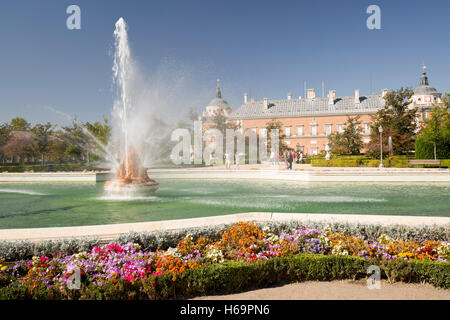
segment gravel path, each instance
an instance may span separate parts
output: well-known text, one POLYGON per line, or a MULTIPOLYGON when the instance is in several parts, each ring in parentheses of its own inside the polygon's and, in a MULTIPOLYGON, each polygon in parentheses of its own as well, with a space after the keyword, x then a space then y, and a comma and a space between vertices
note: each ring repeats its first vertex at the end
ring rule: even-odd
POLYGON ((381 288, 371 290, 367 288, 365 280, 357 281, 346 280, 342 281, 323 282, 311 281, 249 291, 236 294, 215 296, 206 296, 194 298, 194 300, 201 300, 205 299, 212 300, 292 300, 373 300, 397 300, 401 299, 412 300, 450 300, 450 290, 444 289, 436 288, 428 284, 418 284, 398 283, 390 284, 385 281, 381 281, 381 288))

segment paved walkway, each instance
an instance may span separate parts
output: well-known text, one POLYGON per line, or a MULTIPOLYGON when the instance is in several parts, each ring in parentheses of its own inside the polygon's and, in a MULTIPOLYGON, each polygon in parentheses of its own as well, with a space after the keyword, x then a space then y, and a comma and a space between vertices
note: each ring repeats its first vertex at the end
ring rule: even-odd
POLYGON ((421 284, 399 283, 390 284, 382 280, 380 289, 368 289, 365 280, 359 281, 343 280, 345 281, 337 281, 325 282, 311 281, 291 284, 263 289, 252 290, 245 292, 234 294, 214 296, 204 296, 195 298, 192 300, 450 300, 450 290, 446 289, 436 288, 429 284, 421 284))
POLYGON ((97 237, 104 240, 112 240, 116 235, 133 231, 137 232, 161 230, 173 230, 185 228, 200 227, 224 224, 228 224, 240 221, 254 221, 258 222, 269 221, 279 221, 294 220, 306 222, 311 221, 338 222, 360 223, 367 224, 402 224, 411 226, 424 225, 448 225, 450 228, 450 218, 444 217, 402 216, 376 215, 321 214, 253 212, 246 213, 225 215, 196 218, 135 223, 100 225, 47 228, 7 229, 0 230, 0 240, 14 241, 15 240, 26 240, 37 241, 66 238, 97 237))
POLYGON ((439 182, 450 183, 450 170, 446 169, 432 168, 427 169, 421 168, 379 168, 357 167, 353 168, 347 167, 343 168, 337 167, 313 167, 310 165, 295 165, 292 171, 284 169, 283 164, 278 167, 273 167, 269 164, 262 164, 258 165, 241 165, 239 169, 226 169, 223 165, 194 168, 157 168, 149 170, 149 175, 156 180, 165 178, 174 179, 256 179, 279 180, 314 182, 428 182, 439 182))

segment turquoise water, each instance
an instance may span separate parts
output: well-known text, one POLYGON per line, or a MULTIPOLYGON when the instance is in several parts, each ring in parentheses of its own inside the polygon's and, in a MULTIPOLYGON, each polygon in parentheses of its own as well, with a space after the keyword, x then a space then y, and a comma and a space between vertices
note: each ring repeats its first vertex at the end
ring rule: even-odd
POLYGON ((324 213, 399 215, 450 216, 449 184, 347 183, 335 183, 323 182, 317 183, 281 181, 209 180, 168 180, 160 180, 160 187, 154 195, 133 200, 110 198, 103 193, 103 183, 0 183, 0 229, 88 225, 164 220, 219 215, 244 212, 261 212, 324 213))

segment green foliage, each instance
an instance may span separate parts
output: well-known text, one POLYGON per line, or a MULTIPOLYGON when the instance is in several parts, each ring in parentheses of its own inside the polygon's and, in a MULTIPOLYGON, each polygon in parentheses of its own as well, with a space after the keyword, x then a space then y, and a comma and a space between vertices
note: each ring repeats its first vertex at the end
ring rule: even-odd
POLYGON ((397 90, 388 92, 385 97, 385 107, 379 110, 372 118, 371 134, 370 141, 368 145, 368 155, 378 158, 380 157, 380 140, 379 127, 383 127, 383 139, 382 143, 384 152, 388 153, 388 137, 392 136, 392 154, 397 155, 406 154, 414 149, 415 131, 417 127, 415 119, 416 118, 417 108, 410 108, 410 99, 413 94, 413 90, 406 88, 401 88, 397 90))
MULTIPOLYGON (((180 299, 206 295, 227 294, 234 293, 254 288, 262 288, 277 284, 304 281, 329 281, 347 279, 357 279, 366 277, 369 265, 378 263, 374 261, 368 261, 360 257, 310 254, 299 254, 291 256, 280 257, 248 263, 240 262, 228 262, 210 265, 197 269, 191 269, 176 275, 165 274, 138 280, 128 283, 120 279, 116 281, 111 279, 100 286, 82 281, 80 290, 65 291, 61 294, 58 290, 47 291, 44 285, 31 289, 20 286, 18 282, 14 281, 0 288, 0 299, 86 299, 111 300, 148 299, 155 300, 180 299)), ((390 282, 400 281, 411 282, 427 282, 437 287, 450 288, 450 262, 422 261, 414 260, 408 261, 397 259, 381 263, 382 277, 387 277, 390 282)))
POLYGON ((424 127, 422 129, 419 136, 416 141, 415 150, 417 160, 418 159, 446 159, 450 158, 450 111, 448 108, 448 103, 450 95, 446 94, 444 101, 441 105, 435 105, 428 119, 425 119, 424 127))
POLYGON ((12 130, 21 131, 26 131, 30 130, 31 126, 30 123, 23 118, 19 117, 18 117, 11 119, 11 123, 10 125, 12 130))
POLYGON ((355 155, 359 154, 361 149, 363 145, 360 124, 362 122, 359 122, 360 116, 354 117, 348 117, 344 131, 341 133, 337 132, 333 133, 328 136, 330 148, 331 148, 330 153, 337 155, 355 155))
POLYGON ((381 268, 384 272, 390 282, 402 281, 405 282, 427 282, 437 287, 446 288, 446 289, 450 288, 450 262, 442 262, 426 260, 414 260, 408 261, 400 259, 395 259, 387 263, 381 264, 381 268))
POLYGON ((74 172, 87 170, 88 171, 95 171, 106 170, 106 168, 101 168, 94 164, 81 164, 78 163, 74 164, 58 164, 36 165, 8 165, 0 166, 0 172, 8 172, 12 173, 19 172, 55 172, 60 171, 67 172, 74 171, 74 172))
POLYGON ((53 125, 48 122, 45 124, 36 124, 31 130, 33 133, 34 150, 37 154, 41 155, 41 163, 43 166, 45 159, 45 153, 49 152, 50 146, 50 138, 52 133, 52 129, 53 125))
POLYGON ((88 122, 84 123, 87 130, 99 140, 102 144, 107 145, 109 140, 111 136, 111 132, 112 128, 108 123, 108 119, 104 116, 103 117, 103 123, 97 121, 92 124, 88 122))
POLYGON ((0 125, 0 160, 3 160, 4 158, 3 147, 8 141, 10 139, 11 131, 12 130, 10 125, 6 123, 0 125))

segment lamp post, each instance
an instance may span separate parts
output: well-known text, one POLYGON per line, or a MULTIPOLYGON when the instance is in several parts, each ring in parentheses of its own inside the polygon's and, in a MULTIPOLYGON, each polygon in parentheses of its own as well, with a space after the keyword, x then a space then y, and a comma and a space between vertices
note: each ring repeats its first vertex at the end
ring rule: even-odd
POLYGON ((384 167, 383 162, 383 155, 382 136, 383 130, 382 126, 379 126, 378 131, 379 129, 380 137, 380 150, 381 158, 379 167, 382 168, 384 167))

